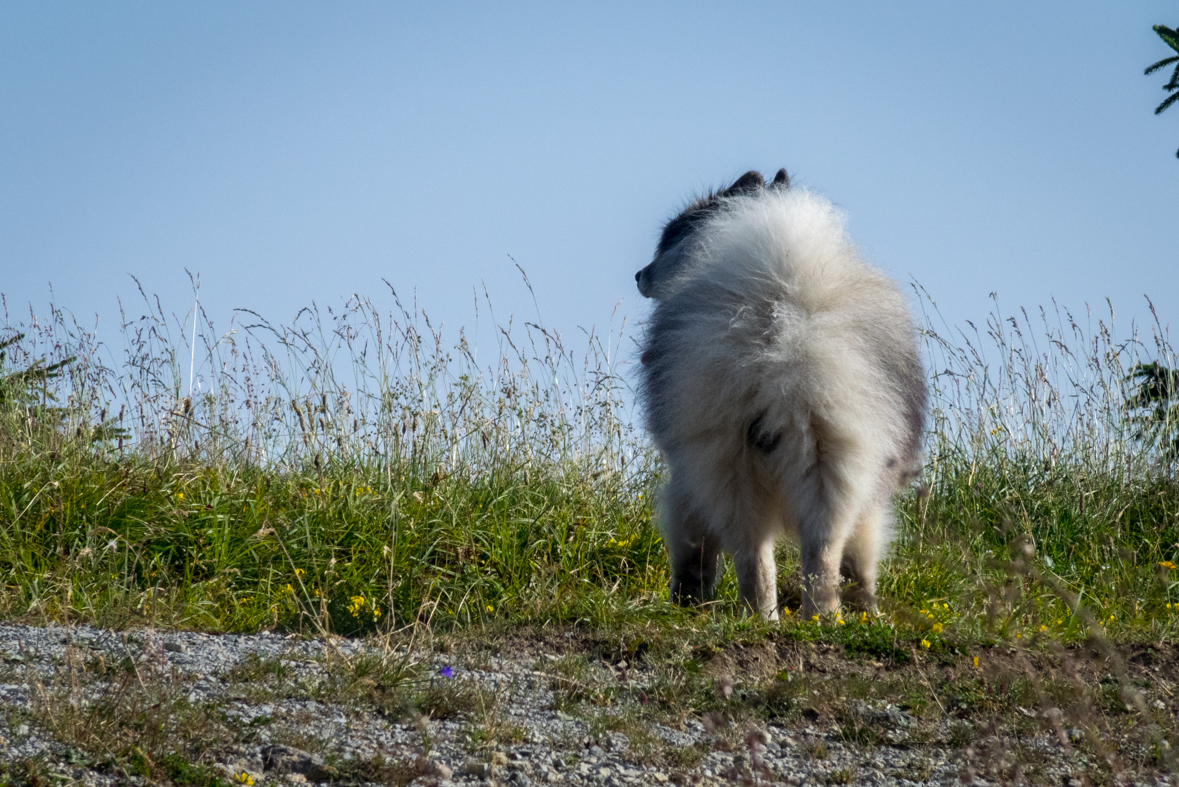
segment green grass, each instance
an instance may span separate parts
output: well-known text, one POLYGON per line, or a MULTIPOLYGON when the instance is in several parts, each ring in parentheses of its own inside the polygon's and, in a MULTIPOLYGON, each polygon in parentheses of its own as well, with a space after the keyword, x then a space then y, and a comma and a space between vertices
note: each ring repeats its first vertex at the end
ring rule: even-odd
MULTIPOLYGON (((421 622, 441 631, 492 620, 519 623, 653 621, 706 625, 737 616, 730 572, 714 607, 701 611, 674 609, 665 603, 666 567, 660 540, 650 523, 650 481, 596 489, 575 475, 442 479, 353 473, 307 477, 252 468, 216 468, 184 460, 146 462, 142 458, 64 457, 54 462, 34 452, 7 454, 0 465, 0 503, 8 520, 0 535, 4 612, 125 625, 147 620, 200 629, 240 631, 271 627, 360 633, 421 622)), ((1173 638, 1179 610, 1175 571, 1161 564, 1177 558, 1176 484, 1163 476, 1125 486, 1067 476, 1037 478, 1015 467, 1002 474, 976 473, 973 485, 952 476, 919 499, 914 492, 898 501, 900 540, 882 575, 881 594, 896 623, 919 633, 941 624, 940 634, 971 638, 1033 636, 1045 625, 1053 637, 1074 640, 1088 636, 1096 623, 1123 639, 1173 638)), ((894 647, 855 636, 848 644, 868 652, 894 647)), ((797 567, 794 554, 785 547, 781 562, 784 576, 797 567)), ((797 637, 812 637, 809 621, 796 621, 797 637)))
POLYGON ((167 618, 177 625, 226 630, 310 626, 316 621, 345 635, 421 621, 443 628, 490 619, 593 614, 612 591, 628 599, 654 590, 663 583, 661 545, 651 529, 645 498, 620 490, 596 494, 562 478, 538 478, 527 484, 509 477, 432 482, 407 475, 392 478, 355 473, 310 478, 246 469, 221 470, 186 462, 148 464, 136 459, 50 464, 28 455, 7 458, 0 473, 0 504, 21 517, 1 534, 9 612, 39 611, 52 616, 128 615, 167 618))
MULTIPOLYGON (((729 571, 714 604, 686 611, 666 603, 667 567, 650 509, 661 467, 629 413, 618 337, 590 337, 580 363, 553 333, 529 324, 522 335, 503 328, 496 363, 481 368, 463 335, 449 348, 421 312, 384 317, 363 299, 334 314, 304 313, 294 326, 276 328, 261 321, 198 346, 195 369, 214 380, 210 391, 188 396, 188 346, 169 337, 189 324, 151 311, 124 327, 124 358, 105 366, 103 346, 57 311, 7 348, 11 368, 76 356, 66 373, 0 411, 0 615, 127 627, 147 623, 223 632, 273 628, 352 635, 422 629, 441 635, 490 624, 534 627, 575 625, 651 642, 680 631, 705 642, 775 635, 840 644, 850 653, 901 660, 915 649, 956 652, 992 642, 1080 642, 1095 636, 1123 642, 1173 640, 1179 623, 1179 591, 1173 561, 1179 560, 1179 486, 1156 448, 1134 441, 1123 373, 1146 352, 1140 341, 1116 342, 1107 323, 1083 331, 1067 312, 1044 316, 1040 353, 1029 321, 991 320, 990 339, 928 332, 934 394, 927 466, 921 484, 896 500, 898 539, 880 579, 885 617, 812 622, 788 616, 780 628, 742 619, 729 571), (36 418, 37 395, 60 403, 51 421, 36 418)), ((787 606, 798 606, 797 556, 783 545, 779 562, 787 606)), ((1154 356, 1174 365, 1169 346, 1158 342, 1154 356)))

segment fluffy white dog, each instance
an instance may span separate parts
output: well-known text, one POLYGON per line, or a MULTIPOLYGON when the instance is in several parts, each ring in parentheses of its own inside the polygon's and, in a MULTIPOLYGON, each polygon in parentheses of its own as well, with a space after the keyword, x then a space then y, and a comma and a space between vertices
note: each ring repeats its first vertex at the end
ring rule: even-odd
POLYGON ((774 543, 780 533, 792 533, 800 542, 803 579, 802 615, 837 611, 842 573, 849 601, 874 609, 878 562, 892 535, 891 494, 918 473, 927 396, 915 325, 895 284, 861 259, 845 232, 843 215, 829 201, 805 189, 792 188, 783 169, 768 187, 758 172, 747 173, 725 190, 696 200, 665 226, 652 263, 635 275, 640 292, 656 302, 643 345, 641 391, 647 424, 671 471, 656 511, 670 556, 672 599, 684 603, 710 598, 716 582, 720 549, 733 556, 742 603, 768 620, 778 616, 774 543))

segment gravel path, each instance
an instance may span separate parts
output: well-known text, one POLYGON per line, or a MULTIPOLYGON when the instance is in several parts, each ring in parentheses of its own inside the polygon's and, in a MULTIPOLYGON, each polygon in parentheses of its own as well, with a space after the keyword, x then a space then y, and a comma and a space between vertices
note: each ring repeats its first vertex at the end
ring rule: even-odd
MULTIPOLYGON (((161 781, 158 762, 147 777, 134 775, 119 751, 136 750, 115 739, 137 724, 175 738, 173 750, 227 783, 379 782, 424 785, 600 785, 719 784, 804 785, 851 784, 881 785, 995 783, 999 773, 1013 774, 1002 760, 1006 744, 963 729, 942 739, 963 741, 957 749, 908 740, 915 720, 894 707, 873 708, 861 703, 862 714, 887 728, 888 746, 849 745, 833 732, 812 726, 733 729, 688 718, 680 729, 646 722, 628 728, 593 712, 565 712, 553 691, 569 680, 545 668, 550 656, 523 658, 431 656, 414 668, 416 690, 429 695, 438 713, 428 719, 372 699, 377 673, 406 663, 407 654, 392 654, 371 643, 344 640, 322 641, 268 634, 241 636, 141 630, 121 634, 82 626, 42 628, 0 624, 0 768, 36 768, 53 781, 103 785, 161 781)), ((1019 742, 1042 761, 1036 780, 1061 785, 1080 784, 1087 765, 1075 751, 1046 736, 1019 742)), ((625 677, 633 687, 643 686, 643 669, 634 667, 625 677)))

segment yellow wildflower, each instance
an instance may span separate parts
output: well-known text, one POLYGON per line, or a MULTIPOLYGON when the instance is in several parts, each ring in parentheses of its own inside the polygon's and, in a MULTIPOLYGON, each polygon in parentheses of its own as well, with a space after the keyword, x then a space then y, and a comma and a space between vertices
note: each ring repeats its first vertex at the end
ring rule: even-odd
POLYGON ((812 616, 812 621, 817 622, 820 620, 820 616, 817 614, 813 615, 812 616))
POLYGON ((1172 570, 1176 568, 1176 564, 1171 561, 1161 561, 1158 565, 1168 570, 1172 570))
POLYGON ((931 630, 934 634, 939 633, 943 630, 943 626, 940 622, 934 624, 931 628, 931 630))
POLYGON ((931 647, 931 643, 926 639, 922 639, 920 644, 923 648, 928 649, 931 647))
POLYGON ((486 610, 489 614, 490 613, 494 612, 494 606, 490 604, 489 604, 487 605, 486 606, 486 610))
POLYGON ((242 771, 241 773, 235 776, 235 781, 241 784, 250 786, 255 784, 254 780, 248 772, 242 771))
POLYGON ((973 656, 973 666, 977 668, 978 666, 979 668, 979 659, 976 655, 974 658, 973 656))

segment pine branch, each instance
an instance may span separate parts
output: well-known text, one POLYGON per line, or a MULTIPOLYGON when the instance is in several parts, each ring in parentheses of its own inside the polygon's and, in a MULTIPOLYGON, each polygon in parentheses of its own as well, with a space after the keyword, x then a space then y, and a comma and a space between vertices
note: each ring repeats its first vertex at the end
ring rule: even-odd
POLYGON ((1153 114, 1159 114, 1168 108, 1179 99, 1179 91, 1171 95, 1158 106, 1153 114))
POLYGON ((1159 69, 1179 60, 1179 55, 1174 55, 1159 61, 1151 65, 1145 70, 1144 75, 1148 75, 1159 69))

